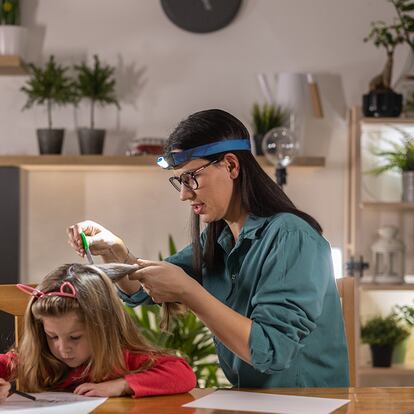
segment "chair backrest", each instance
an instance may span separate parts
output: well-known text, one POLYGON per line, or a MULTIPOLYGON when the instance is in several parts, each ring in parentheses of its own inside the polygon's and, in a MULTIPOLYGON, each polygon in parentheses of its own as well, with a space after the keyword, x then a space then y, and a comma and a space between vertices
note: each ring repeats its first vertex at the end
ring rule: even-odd
POLYGON ((15 316, 15 340, 17 346, 23 330, 23 318, 26 308, 31 296, 21 291, 13 284, 7 284, 3 285, 0 285, 0 311, 10 314, 15 316))
POLYGON ((336 284, 341 300, 343 317, 348 348, 349 360, 350 386, 356 386, 356 327, 356 286, 354 277, 346 277, 336 279, 336 284))

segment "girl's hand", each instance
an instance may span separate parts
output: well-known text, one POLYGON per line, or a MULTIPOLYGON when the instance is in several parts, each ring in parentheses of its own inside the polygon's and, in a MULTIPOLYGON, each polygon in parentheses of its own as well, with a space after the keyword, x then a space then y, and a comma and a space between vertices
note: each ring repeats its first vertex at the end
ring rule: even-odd
POLYGON ((99 224, 90 220, 77 223, 71 226, 67 229, 68 238, 69 238, 68 242, 75 251, 83 258, 85 254, 80 233, 84 232, 90 247, 90 250, 93 255, 109 256, 112 261, 124 261, 125 257, 128 253, 128 250, 121 239, 117 236, 99 224))
POLYGON ((119 379, 107 381, 99 383, 85 383, 78 386, 74 391, 75 394, 93 397, 117 397, 127 395, 131 395, 132 391, 127 382, 124 378, 117 378, 119 379))
POLYGON ((186 303, 187 295, 199 284, 179 267, 170 263, 162 261, 160 262, 138 259, 137 262, 141 268, 133 274, 129 276, 130 279, 139 280, 143 288, 155 303, 174 302, 186 303))
POLYGON ((8 397, 11 386, 11 384, 7 381, 2 378, 0 378, 0 403, 6 399, 8 397))

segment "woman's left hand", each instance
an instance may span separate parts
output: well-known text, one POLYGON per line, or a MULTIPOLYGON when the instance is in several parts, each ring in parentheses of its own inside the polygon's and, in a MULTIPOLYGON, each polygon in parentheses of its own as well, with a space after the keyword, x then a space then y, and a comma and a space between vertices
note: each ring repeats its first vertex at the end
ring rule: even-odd
POLYGON ((121 396, 133 394, 127 382, 124 378, 119 378, 117 379, 103 382, 99 383, 84 383, 76 387, 74 394, 82 395, 92 397, 116 397, 121 396))
POLYGON ((162 261, 150 261, 140 259, 136 261, 141 268, 133 274, 129 276, 130 279, 139 280, 143 288, 155 303, 174 302, 179 302, 185 304, 187 295, 197 282, 180 268, 180 267, 170 263, 162 261))

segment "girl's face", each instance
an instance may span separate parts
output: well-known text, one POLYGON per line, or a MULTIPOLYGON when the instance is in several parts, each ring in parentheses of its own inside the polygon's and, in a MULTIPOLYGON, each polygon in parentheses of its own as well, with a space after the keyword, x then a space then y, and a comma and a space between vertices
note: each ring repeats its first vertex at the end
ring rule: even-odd
POLYGON ((71 368, 75 368, 85 363, 90 359, 92 352, 87 335, 85 324, 81 322, 75 312, 70 312, 64 315, 54 317, 50 316, 42 317, 43 325, 50 351, 56 358, 64 363, 71 368))
MULTIPOLYGON (((195 214, 199 215, 201 220, 205 223, 213 222, 222 219, 230 219, 231 211, 231 202, 233 194, 234 184, 234 174, 231 170, 226 159, 217 163, 209 166, 195 176, 199 186, 196 190, 192 190, 182 185, 180 192, 180 199, 183 201, 189 201, 192 208, 195 214)), ((206 165, 210 162, 202 158, 188 162, 181 168, 174 171, 174 176, 179 177, 184 173, 191 172, 206 165)))

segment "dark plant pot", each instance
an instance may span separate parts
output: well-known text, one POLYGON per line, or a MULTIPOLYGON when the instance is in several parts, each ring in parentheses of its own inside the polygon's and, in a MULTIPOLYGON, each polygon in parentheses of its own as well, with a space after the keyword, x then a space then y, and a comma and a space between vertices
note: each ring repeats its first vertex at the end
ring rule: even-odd
POLYGON ((256 155, 264 155, 262 147, 262 144, 264 136, 263 134, 255 134, 253 137, 255 145, 256 155))
POLYGON ((38 129, 36 130, 40 154, 61 154, 62 150, 63 143, 64 137, 64 129, 38 129))
POLYGON ((391 365, 393 351, 394 347, 390 345, 370 345, 372 357, 372 363, 373 367, 390 367, 391 365))
POLYGON ((78 138, 81 155, 102 155, 103 151, 106 130, 102 129, 79 128, 77 132, 78 132, 78 138))
POLYGON ((385 91, 371 91, 370 93, 363 95, 363 114, 367 117, 396 117, 400 116, 402 109, 402 100, 403 96, 394 92, 390 90, 385 91))

